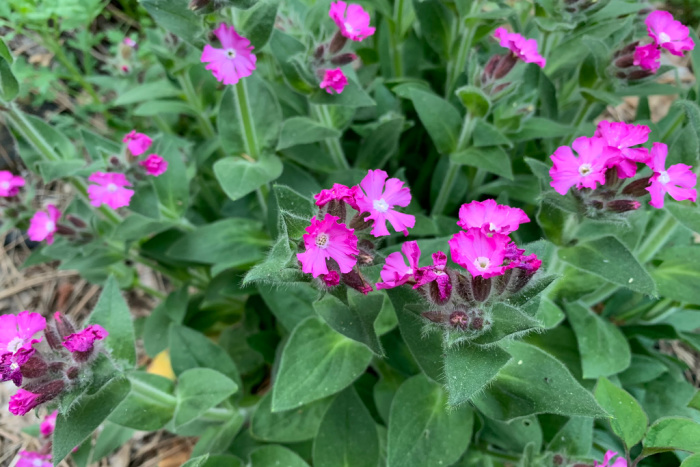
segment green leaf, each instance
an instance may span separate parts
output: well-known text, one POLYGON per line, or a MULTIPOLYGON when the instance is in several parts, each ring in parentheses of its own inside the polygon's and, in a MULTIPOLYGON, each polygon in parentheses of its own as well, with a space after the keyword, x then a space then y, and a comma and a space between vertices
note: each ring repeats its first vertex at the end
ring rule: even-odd
POLYGON ((126 397, 114 410, 109 417, 110 421, 119 425, 143 431, 154 431, 163 428, 172 418, 175 410, 176 402, 174 395, 174 383, 167 378, 157 375, 139 371, 135 371, 128 374, 131 385, 131 390, 126 397), (155 393, 159 397, 151 397, 155 393))
POLYGON ((374 324, 383 306, 383 295, 377 294, 364 295, 348 288, 348 298, 349 306, 333 295, 327 294, 320 300, 313 303, 315 310, 326 322, 331 328, 347 337, 365 345, 377 355, 382 356, 383 352, 379 339, 374 329, 374 324))
POLYGON ((133 436, 135 431, 131 428, 127 428, 109 422, 105 422, 104 427, 98 436, 94 448, 91 458, 92 463, 98 461, 110 454, 118 448, 125 444, 133 436))
POLYGON ((144 348, 149 356, 154 357, 168 347, 170 324, 181 324, 186 314, 189 299, 187 287, 183 287, 178 290, 169 294, 167 298, 156 307, 146 319, 143 330, 143 334, 144 348))
POLYGON ((692 101, 685 99, 678 99, 673 102, 673 107, 681 107, 684 111, 686 115, 688 123, 694 130, 700 140, 700 106, 696 103, 692 101))
POLYGON ((586 457, 590 452, 593 441, 593 424, 594 420, 592 418, 578 417, 571 417, 567 422, 555 435, 547 447, 547 451, 554 452, 560 452, 564 451, 571 456, 579 456, 586 457))
POLYGON ((652 381, 664 373, 668 371, 667 367, 657 359, 643 355, 633 354, 630 367, 618 375, 618 377, 623 386, 630 386, 652 381))
POLYGON ((696 454, 686 458, 681 464, 680 467, 700 467, 700 454, 696 454))
POLYGON ((520 142, 535 139, 544 139, 568 136, 576 132, 575 128, 565 124, 545 118, 539 117, 532 117, 523 122, 522 127, 515 133, 509 135, 510 139, 515 142, 520 142))
POLYGON ((474 86, 468 85, 458 88, 455 93, 467 110, 468 113, 473 117, 484 117, 490 112, 491 104, 489 97, 480 89, 474 86))
POLYGON ((113 358, 127 364, 129 368, 136 364, 135 339, 132 319, 130 311, 120 291, 118 283, 114 277, 110 276, 94 309, 89 318, 87 323, 100 325, 110 334, 104 341, 105 346, 110 350, 113 358))
POLYGON ((380 117, 379 123, 362 141, 358 150, 356 163, 355 164, 357 168, 366 169, 375 169, 384 167, 398 149, 400 136, 404 128, 405 118, 401 115, 387 115, 380 117))
POLYGON ((692 231, 700 232, 700 210, 695 206, 688 206, 678 203, 670 203, 664 207, 673 215, 673 217, 692 231))
POLYGON ((121 106, 159 99, 179 96, 182 92, 167 80, 163 79, 153 81, 149 79, 149 82, 136 86, 130 88, 124 92, 119 94, 112 104, 115 106, 121 106))
POLYGON ((327 127, 320 123, 307 117, 295 116, 284 121, 277 146, 277 150, 279 150, 298 145, 322 141, 328 138, 337 138, 341 136, 341 132, 334 128, 327 127))
POLYGON ((249 40, 255 49, 256 53, 265 46, 269 39, 273 29, 277 14, 277 10, 279 2, 272 0, 260 0, 253 7, 240 13, 240 20, 238 23, 240 28, 241 34, 249 40))
POLYGON ((522 336, 527 333, 542 328, 541 324, 535 319, 527 315, 517 308, 501 303, 497 303, 493 308, 489 317, 492 323, 490 327, 487 331, 470 341, 472 343, 483 345, 492 345, 504 339, 522 336))
POLYGON ((476 119, 473 135, 473 147, 483 147, 501 145, 512 147, 511 141, 497 128, 484 120, 479 118, 480 119, 476 119))
POLYGON ((681 249, 688 254, 684 257, 679 257, 666 259, 661 265, 651 271, 652 276, 656 282, 658 287, 659 293, 664 297, 694 304, 700 304, 700 272, 697 267, 697 262, 692 259, 700 249, 690 247, 681 249))
POLYGON ((454 15, 444 4, 437 0, 415 0, 412 2, 416 13, 416 18, 420 25, 420 33, 423 38, 432 49, 443 58, 449 57, 450 51, 452 44, 452 31, 454 19, 454 15))
POLYGON ((285 235, 280 235, 277 241, 268 254, 267 258, 250 269, 244 278, 243 285, 249 284, 252 282, 271 282, 278 281, 285 270, 291 275, 302 276, 298 268, 288 269, 287 267, 293 256, 289 243, 289 238, 285 235))
POLYGON ((531 416, 508 422, 503 422, 484 418, 484 429, 479 433, 479 439, 511 452, 523 452, 529 443, 535 445, 539 448, 542 444, 543 440, 542 428, 536 416, 531 416))
POLYGON ((300 457, 294 452, 280 445, 268 445, 254 450, 250 455, 250 467, 269 467, 273 466, 296 467, 309 467, 309 465, 300 457))
POLYGON ((643 453, 647 455, 659 452, 677 450, 687 451, 693 453, 700 452, 700 425, 694 421, 689 419, 677 417, 661 418, 651 426, 643 442, 644 449, 643 453))
POLYGON ((618 328, 609 321, 601 317, 582 304, 578 302, 566 305, 566 312, 576 336, 581 357, 584 378, 591 379, 617 374, 628 368, 631 362, 631 354, 629 345, 626 338, 618 328))
POLYGON ((379 439, 375 423, 369 411, 358 396, 354 388, 351 386, 338 395, 328 409, 321 424, 313 445, 313 457, 314 465, 328 467, 377 467, 380 456, 379 439))
POLYGON ((149 117, 158 116, 164 114, 182 114, 194 116, 198 115, 198 110, 188 103, 176 100, 150 100, 140 104, 134 109, 133 114, 140 117, 149 117))
POLYGON ((306 283, 291 285, 283 289, 275 285, 258 285, 258 289, 265 303, 270 309, 280 323, 289 331, 294 330, 302 321, 311 316, 315 316, 313 308, 313 303, 318 297, 318 291, 306 283))
POLYGON ((293 443, 310 440, 316 437, 325 414, 333 399, 325 398, 291 410, 272 412, 272 392, 268 392, 261 400, 256 409, 251 422, 251 435, 257 439, 268 442, 293 443))
POLYGON ((277 411, 289 410, 336 393, 348 386, 364 372, 372 357, 372 352, 364 346, 334 331, 319 319, 310 317, 298 325, 292 333, 282 353, 279 371, 273 390, 272 410, 277 411), (304 379, 298 376, 305 375, 304 379))
POLYGON ((656 287, 654 281, 644 268, 623 244, 614 237, 608 236, 571 247, 558 249, 558 258, 577 268, 594 274, 614 284, 625 287, 637 292, 649 295, 656 295, 656 287))
POLYGON ((189 181, 186 174, 186 168, 181 150, 183 143, 181 139, 166 135, 157 141, 154 151, 168 162, 168 166, 166 172, 157 177, 153 178, 152 182, 155 188, 157 195, 162 207, 166 208, 164 214, 166 218, 178 219, 182 217, 188 206, 190 193, 189 186, 189 181))
POLYGON ((471 147, 465 150, 450 155, 451 160, 456 163, 479 168, 511 180, 513 180, 513 176, 510 159, 507 153, 499 146, 488 146, 486 147, 471 147))
POLYGON ((468 447, 473 428, 473 411, 467 407, 447 409, 447 395, 439 385, 430 381, 423 375, 417 375, 407 380, 399 389, 392 403, 388 430, 387 467, 419 467, 443 465, 450 465, 456 462, 468 447))
POLYGON ((614 433, 621 438, 627 447, 630 448, 640 442, 644 436, 648 423, 648 419, 640 404, 629 393, 613 384, 607 379, 603 377, 599 380, 595 390, 595 396, 599 404, 609 413, 613 416, 610 423, 614 433))
MULTIPOLYGON (((414 87, 404 88, 405 96, 411 99, 422 123, 428 132, 435 146, 440 153, 444 154, 448 154, 455 151, 457 147, 457 142, 462 123, 461 116, 455 107, 447 101, 430 92, 418 89, 414 87)), ((394 92, 402 93, 398 86, 394 92)))
POLYGON ((179 427, 201 416, 209 409, 216 406, 238 390, 238 385, 225 375, 209 368, 193 368, 180 373, 177 382, 177 405, 174 417, 174 427, 179 427))
POLYGON ((309 226, 311 217, 317 214, 317 208, 308 197, 302 195, 288 187, 283 185, 275 185, 273 188, 281 220, 285 223, 287 232, 281 235, 287 237, 294 239, 301 239, 302 235, 306 233, 305 229, 309 226))
POLYGON ((283 170, 283 166, 281 160, 276 156, 272 155, 262 156, 260 160, 252 162, 242 158, 234 157, 228 157, 217 161, 213 167, 215 176, 221 187, 229 198, 235 201, 251 193, 265 184, 273 181, 281 175, 283 170))
POLYGON ((0 96, 4 101, 11 101, 19 94, 19 84, 11 68, 11 63, 0 57, 0 96))
POLYGON ((10 50, 7 46, 5 42, 1 37, 0 40, 0 58, 1 58, 7 61, 10 65, 14 63, 14 58, 10 50))
POLYGON ((480 346, 468 345, 452 346, 445 351, 444 367, 449 406, 457 406, 469 401, 476 394, 489 384, 496 376, 502 367, 506 365, 512 358, 510 354, 498 347, 485 348, 480 346))
MULTIPOLYGON (((197 442, 192 452, 192 456, 198 456, 206 453, 213 454, 218 454, 226 452, 228 448, 246 421, 246 418, 239 412, 234 412, 231 419, 220 425, 211 426, 205 430, 197 442)), ((223 463, 222 466, 230 467, 231 463, 223 463)), ((205 466, 209 464, 212 460, 211 458, 205 466)), ((225 460, 230 462, 230 458, 225 460)))
POLYGON ((157 0, 140 0, 140 4, 144 7, 160 26, 193 45, 197 46, 201 41, 202 32, 201 21, 187 6, 187 1, 157 0))

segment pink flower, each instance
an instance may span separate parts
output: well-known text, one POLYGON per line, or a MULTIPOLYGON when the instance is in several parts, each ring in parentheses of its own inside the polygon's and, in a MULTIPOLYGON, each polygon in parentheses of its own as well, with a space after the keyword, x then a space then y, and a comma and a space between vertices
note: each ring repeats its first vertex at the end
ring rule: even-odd
POLYGON ((16 416, 20 416, 24 415, 41 403, 42 396, 39 394, 35 394, 20 388, 17 393, 10 397, 9 406, 9 411, 16 416))
POLYGON ((348 83, 348 81, 342 70, 339 68, 334 69, 329 69, 325 71, 324 77, 320 84, 321 88, 326 90, 327 93, 332 94, 334 90, 336 94, 340 94, 348 83))
POLYGON ((403 232, 406 237, 408 233, 408 228, 413 228, 415 224, 415 217, 392 209, 395 206, 407 207, 411 200, 410 189, 403 187, 403 182, 396 178, 387 179, 388 174, 381 170, 369 170, 367 176, 361 181, 360 185, 364 192, 356 198, 357 204, 361 213, 367 212, 372 213, 365 218, 375 220, 371 233, 376 237, 390 235, 386 225, 387 220, 397 232, 403 232))
POLYGON ((419 268, 415 273, 416 283, 413 288, 416 289, 429 283, 436 282, 437 286, 437 297, 433 298, 440 303, 446 302, 450 297, 452 286, 449 276, 445 270, 447 261, 446 255, 442 252, 437 252, 432 255, 433 265, 431 266, 419 268))
POLYGON ((97 324, 93 324, 88 326, 84 329, 78 332, 71 334, 64 339, 63 346, 71 352, 89 352, 93 350, 95 340, 96 341, 105 339, 109 333, 101 326, 97 324))
POLYGON ((500 44, 501 46, 510 50, 518 57, 527 63, 534 63, 543 68, 546 66, 546 59, 539 54, 537 49, 538 45, 536 39, 527 39, 521 35, 516 33, 509 33, 504 27, 498 27, 494 33, 494 37, 500 40, 500 44))
POLYGON ((320 276, 326 286, 330 288, 339 285, 340 281, 340 274, 336 271, 331 271, 327 274, 323 274, 320 276))
POLYGON ((356 210, 360 210, 359 209, 355 200, 356 196, 361 195, 360 189, 357 185, 350 188, 344 185, 335 183, 331 189, 326 189, 315 195, 314 196, 316 206, 322 207, 334 200, 341 201, 346 203, 356 210))
POLYGON ((87 180, 97 184, 88 186, 88 193, 92 206, 99 207, 103 204, 107 204, 110 208, 115 209, 129 205, 131 197, 134 195, 134 191, 123 187, 132 185, 123 173, 113 173, 95 172, 87 180))
POLYGON ((42 454, 38 452, 28 451, 24 450, 19 453, 19 459, 15 465, 15 467, 52 467, 51 456, 50 454, 42 454))
POLYGON ((40 425, 40 432, 44 437, 48 437, 54 432, 56 423, 56 418, 58 414, 57 410, 45 416, 43 420, 40 425))
POLYGON ((156 154, 150 154, 146 159, 139 162, 139 166, 140 165, 145 168, 145 169, 148 174, 156 177, 166 172, 168 166, 168 162, 163 158, 156 154))
POLYGON ((0 171, 0 197, 12 197, 17 195, 19 191, 19 188, 25 186, 25 180, 20 176, 14 176, 11 172, 2 170, 4 171, 0 171))
POLYGON ((395 252, 388 255, 385 264, 380 273, 382 282, 376 284, 377 289, 390 289, 404 284, 413 278, 418 269, 418 264, 421 252, 416 241, 410 241, 404 243, 401 248, 402 252, 395 252), (403 256, 404 254, 408 260, 408 267, 403 256))
POLYGON ((125 39, 124 37, 123 44, 125 45, 132 48, 137 48, 137 42, 132 39, 128 37, 126 37, 125 39))
POLYGON ((485 279, 502 274, 507 269, 512 268, 503 265, 506 253, 506 248, 510 242, 510 237, 495 232, 492 236, 488 236, 480 230, 472 229, 471 230, 458 232, 448 242, 453 261, 464 267, 474 276, 481 276, 485 279))
POLYGON ((128 150, 135 156, 139 156, 145 152, 150 147, 152 143, 152 139, 146 135, 141 133, 137 133, 134 129, 132 131, 123 137, 123 143, 127 143, 128 150))
POLYGON ((311 225, 305 229, 308 234, 302 235, 306 251, 297 254, 297 258, 302 264, 302 272, 311 273, 314 278, 329 273, 326 262, 329 258, 336 261, 342 273, 347 273, 351 271, 357 262, 356 255, 360 253, 357 246, 358 240, 353 231, 344 224, 338 223, 339 217, 326 214, 323 220, 317 220, 315 216, 311 220, 311 225))
POLYGON ((579 157, 575 157, 570 147, 566 146, 559 147, 551 157, 554 166, 548 171, 553 180, 549 183, 559 194, 565 195, 571 187, 575 186, 579 189, 585 187, 595 189, 598 183, 604 184, 606 164, 610 158, 617 155, 617 151, 613 148, 609 147, 603 138, 591 138, 583 136, 576 139, 571 146, 578 153, 579 157))
POLYGON ((532 275, 541 267, 542 261, 537 258, 536 254, 532 254, 527 256, 521 256, 517 261, 514 267, 521 269, 532 275))
POLYGON ((32 357, 36 350, 33 349, 27 349, 21 348, 14 353, 4 353, 0 358, 0 382, 11 381, 18 387, 21 386, 23 378, 21 366, 27 362, 32 357))
POLYGON ((628 178, 633 177, 636 173, 637 167, 637 163, 643 163, 647 161, 649 157, 649 150, 643 147, 639 148, 631 147, 647 142, 650 131, 650 127, 643 125, 639 125, 627 124, 623 122, 611 122, 604 120, 599 123, 595 132, 594 137, 603 139, 610 146, 618 150, 618 154, 608 159, 607 167, 616 167, 619 178, 628 178))
POLYGON ((240 79, 251 75, 256 68, 256 57, 252 52, 253 48, 250 44, 249 40, 241 36, 235 31, 234 27, 221 24, 214 32, 221 44, 223 48, 215 48, 208 44, 204 48, 201 57, 201 63, 208 63, 205 68, 211 71, 216 79, 226 85, 235 85, 240 79))
POLYGON ((0 316, 0 354, 9 353, 16 353, 19 349, 31 350, 34 344, 40 342, 41 338, 35 340, 34 335, 39 332, 44 330, 46 326, 46 319, 39 314, 27 311, 23 311, 16 315, 12 314, 5 314, 0 316))
POLYGON ((488 199, 482 202, 476 201, 462 205, 459 211, 459 220, 456 224, 466 230, 473 228, 481 229, 485 233, 497 233, 508 234, 517 230, 520 224, 530 222, 530 220, 523 210, 503 205, 498 205, 494 199, 488 199))
POLYGON ((40 211, 36 212, 30 221, 30 226, 27 232, 29 239, 33 241, 41 241, 46 240, 50 246, 54 241, 54 235, 57 230, 57 224, 58 220, 61 216, 61 212, 54 206, 50 204, 47 207, 47 211, 40 211))
POLYGON ((625 458, 621 456, 616 459, 613 463, 609 465, 609 462, 614 458, 612 457, 618 456, 618 453, 613 451, 607 451, 605 454, 603 463, 599 464, 596 460, 593 467, 626 467, 628 466, 627 462, 625 458))
POLYGON ((369 26, 370 20, 370 16, 359 4, 350 4, 348 7, 347 3, 342 1, 332 2, 329 12, 329 16, 337 25, 342 35, 354 41, 360 41, 374 34, 375 28, 369 26))
POLYGON ((682 56, 684 51, 694 50, 694 41, 689 36, 689 32, 688 27, 684 26, 681 22, 674 20, 672 14, 666 11, 658 10, 649 14, 645 21, 649 35, 659 46, 664 48, 673 54, 678 56, 682 56))
POLYGON ((659 49, 656 43, 651 43, 644 46, 639 46, 635 48, 633 61, 633 65, 642 67, 641 68, 655 72, 659 69, 661 54, 659 49))
POLYGON ((654 173, 650 180, 650 186, 645 189, 651 194, 650 206, 661 209, 664 205, 664 196, 667 192, 674 199, 678 201, 685 200, 691 200, 695 203, 697 196, 697 192, 694 188, 697 182, 697 175, 691 171, 692 167, 685 164, 676 164, 666 169, 665 166, 668 148, 664 143, 654 143, 652 147, 650 161, 647 163, 654 173))

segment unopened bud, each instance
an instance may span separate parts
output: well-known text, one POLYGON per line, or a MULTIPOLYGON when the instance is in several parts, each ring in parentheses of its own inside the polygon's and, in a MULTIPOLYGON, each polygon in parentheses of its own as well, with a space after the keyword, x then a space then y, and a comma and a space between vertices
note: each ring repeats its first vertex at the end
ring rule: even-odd
POLYGON ((52 350, 58 350, 62 349, 62 339, 60 338, 54 323, 49 323, 44 331, 44 335, 48 344, 52 350))
POLYGON ((121 163, 120 159, 116 156, 111 156, 109 159, 110 164, 114 166, 120 166, 121 164, 121 163))
POLYGON ((56 227, 56 232, 60 235, 71 236, 75 235, 76 231, 73 229, 65 225, 61 224, 57 224, 56 227))
POLYGON ((645 69, 641 69, 633 71, 627 75, 627 79, 632 81, 636 80, 640 80, 646 78, 655 74, 655 71, 653 71, 645 69))
POLYGON ((67 220, 76 227, 80 229, 84 229, 87 225, 83 220, 78 217, 71 214, 68 214, 66 217, 67 220))
POLYGON ((592 207, 599 210, 604 208, 604 204, 602 201, 598 200, 591 200, 589 203, 591 207, 592 207))
POLYGON ((208 6, 211 2, 211 0, 191 0, 188 6, 189 9, 193 11, 197 11, 202 9, 208 6))
POLYGON ((634 66, 634 56, 631 54, 626 55, 622 56, 615 60, 614 65, 619 68, 628 68, 634 66))
POLYGON ((472 280, 472 288, 474 299, 478 302, 483 302, 487 300, 489 296, 491 291, 492 283, 491 279, 485 279, 481 276, 475 276, 472 280))
POLYGON ((420 315, 432 322, 440 324, 444 324, 447 320, 446 321, 446 316, 442 313, 438 311, 427 311, 429 312, 424 312, 420 315))
POLYGON ((493 78, 497 80, 503 78, 511 71, 518 61, 516 56, 512 53, 507 53, 509 54, 502 55, 493 73, 493 78))
POLYGON ((438 305, 444 305, 451 298, 452 285, 449 276, 443 272, 441 276, 427 284, 427 296, 428 300, 438 305))
POLYGON ((330 44, 329 48, 330 54, 334 54, 340 51, 345 45, 347 41, 347 37, 346 37, 338 30, 333 37, 330 44))
POLYGON ((331 58, 330 62, 334 65, 339 66, 347 65, 357 59, 357 55, 350 53, 345 53, 331 58))
POLYGON ((607 210, 613 212, 622 213, 639 209, 641 205, 640 201, 632 200, 614 200, 607 203, 607 210))
POLYGON ((509 269, 505 271, 504 270, 503 274, 493 277, 493 287, 497 294, 503 294, 510 280, 513 270, 514 269, 509 269))
POLYGON ((343 222, 345 221, 347 210, 345 202, 338 200, 330 200, 324 207, 323 205, 322 211, 325 210, 325 212, 329 214, 339 218, 343 222))
POLYGON ((469 317, 466 312, 462 311, 455 311, 450 314, 449 318, 449 322, 452 327, 456 329, 465 330, 468 328, 470 321, 469 317))
POLYGON ((29 384, 25 385, 24 389, 35 394, 39 394, 40 396, 38 400, 39 404, 44 403, 53 399, 60 395, 63 391, 65 387, 65 382, 62 380, 55 380, 47 383, 29 384))
POLYGON ((456 289, 458 295, 463 299, 469 303, 474 303, 476 302, 472 288, 472 283, 470 277, 466 277, 460 273, 455 273, 455 277, 456 289))
POLYGON ((321 59, 323 56, 325 52, 325 46, 326 45, 322 44, 315 49, 314 54, 314 58, 317 60, 321 59))
POLYGON ((638 179, 630 183, 622 189, 622 194, 637 197, 641 197, 649 193, 646 188, 650 186, 650 177, 646 177, 644 178, 638 179))
POLYGON ((360 272, 355 268, 348 273, 341 274, 341 278, 344 284, 366 295, 374 289, 372 287, 360 272))
POLYGON ((470 314, 470 319, 469 328, 476 331, 479 331, 483 329, 485 322, 482 311, 480 310, 473 310, 470 314))
POLYGON ((615 188, 619 184, 621 180, 618 175, 617 168, 613 167, 606 170, 605 175, 605 181, 604 186, 611 188, 615 188))
POLYGON ((71 380, 75 380, 79 375, 79 371, 80 371, 78 367, 72 366, 66 372, 66 377, 71 380))
POLYGON ((365 218, 372 214, 368 213, 358 213, 352 218, 350 222, 349 227, 357 231, 365 230, 373 225, 373 221, 366 221, 365 218))
POLYGON ((562 455, 558 454, 557 454, 555 455, 554 455, 552 460, 554 465, 558 465, 557 466, 565 464, 564 463, 564 458, 562 455))
POLYGON ((42 377, 46 374, 48 369, 48 365, 41 355, 36 351, 25 363, 21 365, 22 376, 28 378, 38 378, 42 377))
POLYGON ((68 336, 75 333, 75 328, 68 318, 63 315, 58 311, 54 313, 54 320, 56 328, 61 339, 64 339, 68 336))

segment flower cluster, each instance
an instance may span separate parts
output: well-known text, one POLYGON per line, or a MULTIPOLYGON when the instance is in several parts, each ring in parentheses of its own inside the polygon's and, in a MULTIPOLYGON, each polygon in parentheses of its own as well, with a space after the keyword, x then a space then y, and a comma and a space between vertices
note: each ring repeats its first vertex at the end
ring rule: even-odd
POLYGON ((42 445, 38 451, 28 451, 24 450, 19 452, 16 467, 53 467, 51 452, 52 443, 51 442, 51 437, 55 429, 58 411, 54 411, 45 415, 40 425, 40 429, 42 445))
POLYGON ((588 214, 595 216, 605 212, 621 213, 638 209, 641 204, 633 198, 643 197, 648 191, 651 195, 650 206, 663 209, 666 192, 675 200, 696 200, 697 194, 695 187, 698 178, 687 164, 676 164, 666 168, 667 145, 654 142, 651 150, 638 146, 647 142, 650 130, 647 126, 615 122, 601 121, 593 137, 580 137, 574 141, 571 147, 565 146, 559 147, 551 157, 553 165, 549 172, 552 179, 550 184, 560 195, 566 195, 572 187, 576 187, 575 196, 582 201, 588 210, 588 214), (653 176, 635 179, 623 186, 624 180, 633 178, 637 174, 638 164, 644 164, 652 170, 653 176))

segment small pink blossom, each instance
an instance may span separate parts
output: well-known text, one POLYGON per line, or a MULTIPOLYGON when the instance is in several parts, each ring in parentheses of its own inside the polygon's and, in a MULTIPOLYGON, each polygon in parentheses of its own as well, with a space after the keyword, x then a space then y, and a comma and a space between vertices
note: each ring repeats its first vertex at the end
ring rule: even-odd
POLYGON ((618 154, 609 158, 607 163, 607 167, 616 167, 619 178, 628 178, 633 177, 636 173, 637 167, 637 163, 645 163, 649 157, 649 150, 643 147, 636 148, 632 147, 647 142, 651 130, 648 126, 629 124, 622 122, 611 122, 604 120, 599 123, 593 137, 602 138, 611 147, 618 150, 618 154))
POLYGON ((327 274, 323 274, 320 276, 326 286, 330 288, 339 285, 340 281, 340 274, 336 271, 331 271, 327 274))
POLYGON ((341 1, 332 2, 330 7, 329 14, 330 18, 336 23, 342 35, 354 41, 361 41, 375 33, 375 28, 369 26, 370 22, 370 15, 359 4, 353 4, 347 5, 347 2, 341 1))
POLYGON ((501 46, 510 50, 518 57, 527 63, 534 63, 543 68, 546 66, 546 59, 541 56, 538 52, 538 42, 534 39, 527 39, 521 35, 516 33, 509 33, 504 27, 498 27, 494 33, 494 37, 499 39, 501 46))
POLYGON ((348 187, 344 185, 335 183, 331 189, 325 189, 314 196, 316 206, 322 207, 334 200, 341 201, 346 203, 356 210, 359 210, 356 201, 356 196, 361 195, 360 189, 358 186, 348 187))
POLYGON ((23 311, 16 315, 12 314, 5 314, 0 316, 0 354, 9 353, 16 353, 19 349, 31 350, 34 344, 40 342, 42 338, 34 339, 35 334, 44 330, 46 326, 46 319, 38 313, 23 311))
POLYGON ((658 10, 649 14, 645 21, 649 36, 661 47, 665 48, 674 55, 682 56, 684 51, 689 51, 694 49, 694 41, 689 36, 689 29, 680 22, 674 19, 670 12, 658 10))
POLYGON ((108 336, 108 332, 101 326, 97 324, 91 324, 84 329, 75 333, 71 334, 64 339, 63 346, 71 352, 89 352, 93 350, 95 341, 104 339, 108 336))
POLYGON ((664 207, 664 197, 667 192, 674 199, 678 201, 687 200, 691 200, 695 203, 697 196, 697 192, 695 188, 697 181, 697 175, 691 171, 692 167, 685 164, 677 164, 673 165, 667 169, 665 167, 668 148, 664 143, 654 143, 652 147, 650 161, 647 163, 654 173, 650 180, 650 186, 645 189, 651 194, 650 205, 660 209, 664 207))
POLYGON ((211 71, 216 79, 226 85, 236 85, 240 79, 251 75, 256 68, 256 55, 252 53, 253 49, 249 40, 239 35, 233 26, 228 26, 222 23, 214 32, 221 44, 222 48, 215 48, 208 44, 204 48, 201 57, 201 63, 208 63, 205 68, 211 71))
POLYGON ((0 197, 12 197, 17 195, 19 191, 19 188, 25 186, 25 180, 20 176, 14 176, 11 172, 2 170, 4 171, 0 171, 0 197))
POLYGON ((388 255, 386 259, 385 264, 380 273, 382 282, 376 284, 377 289, 390 289, 404 284, 414 278, 414 275, 417 271, 421 252, 416 241, 410 241, 404 243, 401 248, 402 252, 395 252, 388 255), (408 266, 404 259, 404 254, 408 261, 408 266))
POLYGON ((624 456, 620 456, 611 464, 608 463, 616 456, 618 456, 617 452, 608 450, 605 454, 603 463, 601 464, 594 460, 594 467, 628 467, 627 461, 624 456))
POLYGON ((152 143, 152 139, 146 135, 142 133, 137 133, 134 129, 124 137, 122 141, 127 144, 128 150, 135 156, 139 156, 148 150, 152 143))
POLYGON ((508 234, 517 230, 520 224, 530 222, 529 218, 522 209, 497 204, 495 200, 488 199, 482 202, 478 201, 473 201, 460 207, 457 225, 466 230, 473 228, 481 229, 485 233, 497 233, 508 234))
POLYGON ((327 93, 331 94, 335 91, 336 94, 340 94, 348 83, 347 78, 343 72, 339 67, 335 69, 331 69, 325 70, 324 77, 320 84, 321 88, 326 90, 327 93))
POLYGON ((36 351, 33 349, 27 349, 21 348, 14 353, 5 353, 0 356, 0 382, 11 381, 18 387, 22 385, 23 378, 21 366, 26 363, 31 358, 36 351))
POLYGON ((47 211, 40 211, 36 212, 30 221, 30 226, 27 233, 30 240, 39 242, 45 240, 50 246, 54 241, 54 235, 57 230, 57 224, 58 220, 61 216, 61 212, 54 206, 50 204, 47 207, 47 211))
POLYGON ((53 465, 50 454, 42 454, 38 452, 28 451, 24 450, 19 453, 19 459, 15 465, 15 467, 52 467, 53 465))
POLYGON ((567 146, 560 146, 551 157, 554 166, 548 172, 553 179, 550 184, 560 195, 565 195, 571 187, 596 189, 597 183, 604 184, 606 164, 610 158, 617 155, 617 151, 609 146, 603 138, 591 138, 583 136, 576 139, 571 146, 578 153, 579 157, 574 156, 571 148, 567 146))
POLYGON ((453 261, 464 267, 474 276, 481 276, 485 279, 502 274, 506 270, 514 266, 503 266, 506 253, 506 249, 510 242, 510 237, 495 232, 492 236, 488 236, 480 230, 472 229, 471 230, 458 232, 448 242, 453 261))
POLYGON ((124 187, 132 185, 123 173, 113 173, 95 172, 87 179, 96 185, 88 185, 88 193, 91 204, 96 207, 100 207, 104 203, 114 210, 129 205, 131 197, 134 195, 134 191, 124 187))
POLYGON ((134 49, 137 48, 137 43, 132 38, 128 37, 127 37, 123 39, 123 44, 134 49))
POLYGON ((391 178, 387 180, 388 174, 380 169, 375 170, 369 170, 367 176, 361 181, 360 185, 363 191, 362 195, 355 198, 361 213, 368 212, 367 220, 373 219, 374 223, 371 233, 376 237, 391 235, 386 226, 387 220, 397 232, 403 232, 406 237, 408 233, 408 228, 414 228, 416 217, 393 210, 394 206, 407 207, 411 200, 411 194, 409 188, 403 186, 403 182, 396 178, 391 178))
POLYGON ((541 266, 542 262, 541 260, 537 258, 536 254, 529 255, 520 257, 513 267, 521 269, 525 271, 529 274, 533 274, 538 271, 541 266))
POLYGON ((19 416, 23 416, 41 403, 42 396, 39 394, 35 394, 20 388, 17 393, 10 397, 9 406, 9 411, 14 415, 19 416))
POLYGON ((168 167, 168 163, 165 159, 160 156, 156 154, 149 154, 146 159, 139 162, 139 166, 140 165, 145 168, 145 169, 148 174, 156 177, 165 173, 168 167))
POLYGON ((305 251, 297 254, 297 258, 302 264, 302 272, 312 274, 314 278, 324 274, 330 274, 326 263, 328 259, 336 260, 341 273, 347 273, 351 271, 357 262, 356 255, 360 254, 357 246, 358 240, 351 229, 344 224, 336 222, 340 219, 332 215, 326 214, 322 221, 313 216, 310 226, 306 228, 306 232, 303 236, 305 251))
POLYGON ((40 432, 44 437, 48 437, 54 432, 56 423, 56 418, 58 413, 56 410, 51 413, 45 416, 40 425, 40 432))
POLYGON ((452 287, 450 278, 446 271, 447 257, 442 251, 432 254, 433 264, 434 265, 420 268, 415 272, 416 283, 413 288, 416 289, 429 283, 436 282, 438 295, 436 300, 442 303, 446 301, 450 298, 452 287))
POLYGON ((641 68, 655 72, 660 68, 660 63, 661 53, 656 43, 652 43, 642 46, 636 46, 633 57, 633 65, 642 67, 641 68))

